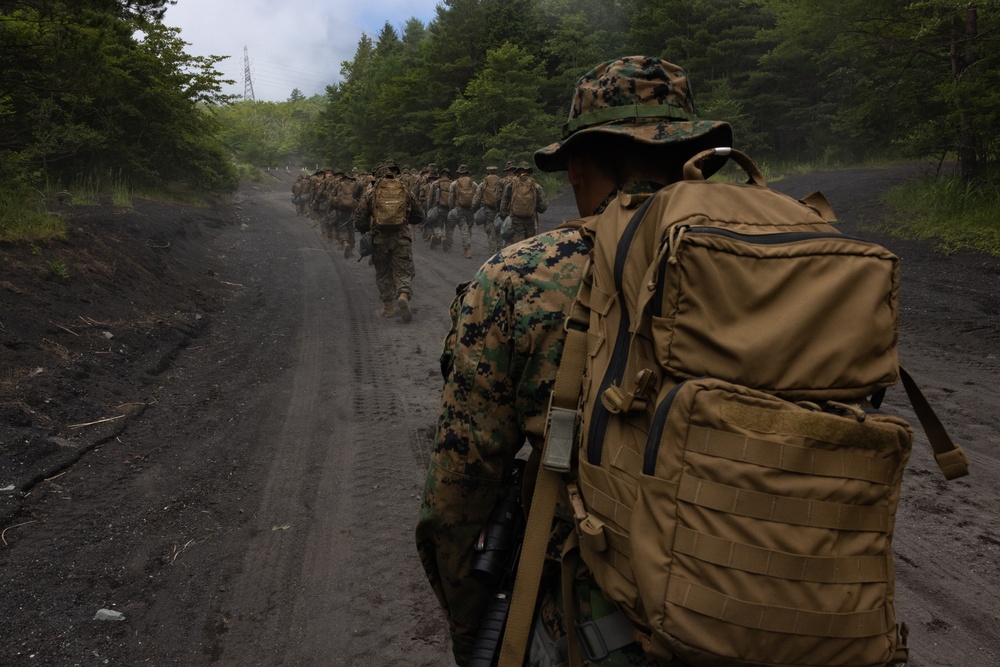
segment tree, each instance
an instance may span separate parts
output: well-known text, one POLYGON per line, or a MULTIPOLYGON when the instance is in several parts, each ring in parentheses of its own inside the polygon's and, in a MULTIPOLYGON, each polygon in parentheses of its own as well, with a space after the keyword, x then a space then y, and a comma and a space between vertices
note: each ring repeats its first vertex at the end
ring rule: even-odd
POLYGON ((132 183, 145 185, 180 179, 207 188, 235 186, 235 175, 215 135, 217 128, 203 104, 224 102, 229 98, 221 93, 222 76, 214 67, 223 58, 188 56, 176 30, 159 23, 165 1, 133 1, 89 0, 70 3, 51 0, 28 0, 0 4, 0 127, 0 176, 6 186, 35 184, 43 179, 60 184, 112 171, 132 183))
POLYGON ((486 62, 480 73, 470 81, 463 96, 453 101, 450 110, 454 122, 447 124, 462 161, 477 165, 487 162, 499 162, 512 157, 526 157, 552 135, 557 121, 544 113, 539 93, 544 81, 544 69, 533 57, 520 47, 507 43, 487 53, 486 62))

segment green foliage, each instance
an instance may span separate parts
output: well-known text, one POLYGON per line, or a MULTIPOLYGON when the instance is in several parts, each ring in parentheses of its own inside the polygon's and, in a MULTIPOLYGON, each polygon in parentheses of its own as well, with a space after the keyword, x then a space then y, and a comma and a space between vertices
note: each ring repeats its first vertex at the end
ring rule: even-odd
POLYGON ((62 261, 58 260, 48 261, 47 265, 51 275, 56 278, 62 280, 67 280, 69 277, 69 269, 62 261))
POLYGON ((37 191, 22 189, 0 189, 0 241, 27 241, 31 242, 65 238, 66 233, 63 219, 59 216, 48 212, 45 207, 45 197, 37 191))
POLYGON ((217 128, 199 104, 225 102, 220 74, 214 67, 222 58, 188 56, 177 30, 161 25, 164 0, 84 0, 72 2, 40 0, 0 5, 0 137, 0 176, 5 182, 34 187, 44 181, 66 183, 106 169, 122 170, 133 183, 147 185, 180 180, 205 190, 232 188, 236 184, 224 151, 215 136, 217 128))
POLYGON ((957 175, 937 180, 930 179, 898 186, 887 193, 886 202, 894 211, 883 225, 885 231, 906 238, 936 240, 939 250, 948 253, 963 249, 987 253, 1000 258, 1000 189, 995 178, 992 185, 970 183, 957 175))

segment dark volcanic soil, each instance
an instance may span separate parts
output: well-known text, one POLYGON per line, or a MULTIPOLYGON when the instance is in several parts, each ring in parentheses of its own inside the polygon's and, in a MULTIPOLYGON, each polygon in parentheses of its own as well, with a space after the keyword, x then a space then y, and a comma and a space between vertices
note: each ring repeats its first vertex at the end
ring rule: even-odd
MULTIPOLYGON (((381 318, 372 267, 343 257, 289 203, 290 174, 277 171, 268 187, 248 187, 226 205, 200 208, 141 201, 129 212, 107 205, 69 209, 69 238, 57 243, 0 247, 0 665, 445 665, 451 662, 447 634, 415 554, 412 535, 440 391, 438 357, 455 285, 468 279, 486 255, 482 230, 474 230, 474 261, 417 244, 412 324, 381 318), (101 608, 121 612, 123 621, 93 620, 101 608)), ((797 197, 822 189, 843 221, 844 230, 885 244, 903 258, 901 356, 972 461, 972 476, 945 484, 919 428, 897 524, 897 614, 911 627, 911 665, 976 667, 1000 664, 1000 484, 1000 463, 994 448, 1000 428, 996 391, 1000 332, 1000 261, 976 253, 937 254, 932 244, 879 237, 879 193, 899 179, 914 177, 919 168, 825 172, 785 179, 773 185, 797 197)), ((560 197, 541 220, 543 229, 576 214, 568 197, 560 197)), ((901 390, 893 390, 884 406, 914 420, 901 390)))

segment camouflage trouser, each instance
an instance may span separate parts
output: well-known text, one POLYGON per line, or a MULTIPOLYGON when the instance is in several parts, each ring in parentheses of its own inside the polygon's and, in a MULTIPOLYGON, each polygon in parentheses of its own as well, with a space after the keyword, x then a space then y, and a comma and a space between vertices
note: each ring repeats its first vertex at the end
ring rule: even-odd
POLYGON ((438 206, 438 216, 431 230, 431 246, 436 247, 445 242, 445 232, 447 224, 447 218, 449 211, 448 207, 438 206))
POLYGON ((412 251, 412 237, 408 225, 397 229, 387 230, 376 228, 372 230, 373 251, 372 256, 376 274, 376 282, 382 302, 394 301, 401 295, 412 296, 411 284, 415 273, 412 251))
POLYGON ((446 227, 444 243, 446 248, 450 248, 453 243, 454 232, 456 227, 458 228, 463 250, 471 248, 471 227, 473 223, 473 213, 471 209, 456 206, 451 211, 446 222, 446 227))
MULTIPOLYGON (((590 631, 581 633, 586 636, 593 636, 595 629, 602 637, 596 644, 605 644, 609 650, 605 657, 587 662, 588 656, 585 648, 583 657, 586 664, 604 667, 666 667, 666 663, 646 656, 639 644, 631 640, 630 624, 617 608, 605 598, 591 577, 576 580, 573 596, 577 627, 584 626, 590 631)), ((559 584, 547 577, 542 583, 541 598, 532 637, 529 644, 527 664, 531 667, 552 667, 566 660, 566 632, 563 619, 563 598, 559 584)))
POLYGON ((499 223, 496 219, 498 214, 497 208, 486 207, 486 220, 484 224, 484 229, 487 239, 487 248, 490 256, 502 250, 505 245, 499 234, 499 223))
POLYGON ((327 207, 328 205, 326 201, 316 200, 309 205, 309 217, 316 221, 322 221, 327 211, 327 207))
POLYGON ((509 245, 537 235, 537 227, 534 217, 521 217, 512 215, 511 220, 514 231, 514 236, 506 243, 509 245))
POLYGON ((333 220, 335 239, 341 247, 352 248, 355 246, 355 231, 352 216, 352 212, 350 209, 336 208, 333 220))

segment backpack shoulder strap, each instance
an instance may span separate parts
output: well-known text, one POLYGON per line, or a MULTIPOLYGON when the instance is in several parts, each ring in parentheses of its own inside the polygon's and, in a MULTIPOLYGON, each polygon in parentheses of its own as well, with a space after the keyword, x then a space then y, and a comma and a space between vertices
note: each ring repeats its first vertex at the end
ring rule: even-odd
MULTIPOLYGON (((570 471, 578 416, 578 408, 587 356, 589 315, 578 294, 565 323, 566 336, 562 355, 550 401, 542 457, 528 515, 522 549, 512 596, 509 615, 504 633, 498 667, 521 667, 531 631, 535 605, 556 503, 560 488, 564 483, 563 475, 570 471)), ((586 290, 586 277, 579 290, 586 290)))

